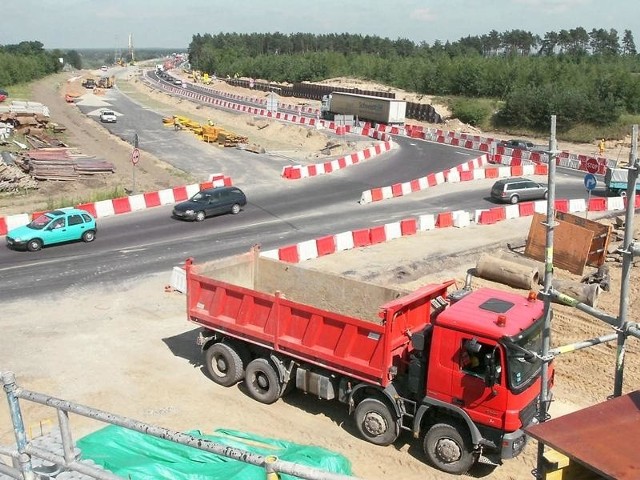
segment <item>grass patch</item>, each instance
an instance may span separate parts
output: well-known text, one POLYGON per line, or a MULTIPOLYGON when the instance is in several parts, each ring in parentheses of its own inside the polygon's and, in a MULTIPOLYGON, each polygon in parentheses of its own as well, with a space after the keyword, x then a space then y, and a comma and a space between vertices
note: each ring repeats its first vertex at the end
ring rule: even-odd
POLYGON ((33 82, 28 83, 24 83, 12 85, 4 89, 9 93, 9 97, 2 103, 9 103, 14 100, 23 101, 29 101, 32 97, 32 88, 33 82))
POLYGON ((55 198, 49 197, 47 200, 47 210, 54 210, 60 208, 68 207, 88 203, 93 203, 106 200, 128 196, 123 186, 117 186, 110 189, 100 190, 93 192, 89 192, 86 196, 72 197, 63 197, 55 198))

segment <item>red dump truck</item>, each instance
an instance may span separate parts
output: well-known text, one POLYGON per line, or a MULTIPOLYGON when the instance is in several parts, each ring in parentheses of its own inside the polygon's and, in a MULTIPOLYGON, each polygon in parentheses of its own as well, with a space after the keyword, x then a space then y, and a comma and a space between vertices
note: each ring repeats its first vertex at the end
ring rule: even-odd
POLYGON ((523 295, 485 288, 473 291, 469 286, 449 292, 455 281, 427 285, 411 292, 376 285, 318 271, 260 256, 257 247, 250 252, 198 265, 190 259, 186 260, 187 307, 189 320, 203 327, 198 338, 207 371, 215 383, 228 387, 244 379, 247 392, 257 401, 270 405, 294 387, 325 400, 336 400, 347 404, 361 436, 376 445, 390 445, 404 431, 421 440, 429 464, 449 473, 463 474, 477 462, 498 464, 521 453, 527 439, 522 429, 535 421, 541 380, 543 304, 534 293, 523 295))

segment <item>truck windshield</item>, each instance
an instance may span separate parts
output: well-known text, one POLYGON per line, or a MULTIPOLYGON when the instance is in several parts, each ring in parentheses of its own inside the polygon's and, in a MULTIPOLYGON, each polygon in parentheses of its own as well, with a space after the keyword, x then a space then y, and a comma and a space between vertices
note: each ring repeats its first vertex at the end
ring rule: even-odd
POLYGON ((542 354, 542 337, 543 319, 539 318, 532 326, 516 337, 508 338, 504 338, 503 341, 507 349, 507 372, 510 389, 516 393, 525 389, 535 380, 541 371, 542 361, 539 356, 542 354), (538 355, 531 355, 527 352, 533 352, 538 355))

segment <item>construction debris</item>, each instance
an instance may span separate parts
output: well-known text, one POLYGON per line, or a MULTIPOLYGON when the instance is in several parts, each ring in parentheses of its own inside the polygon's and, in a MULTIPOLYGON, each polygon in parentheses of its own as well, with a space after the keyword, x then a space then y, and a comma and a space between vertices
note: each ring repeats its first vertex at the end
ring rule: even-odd
POLYGON ((73 149, 65 147, 51 147, 32 150, 19 154, 16 158, 15 162, 24 172, 29 173, 35 180, 76 180, 81 176, 87 176, 105 173, 112 173, 116 170, 112 163, 86 156, 79 153, 73 149))
POLYGON ((14 102, 10 106, 0 110, 0 122, 11 127, 11 136, 22 135, 26 143, 19 142, 14 138, 13 143, 25 151, 15 155, 2 151, 0 182, 0 191, 12 191, 22 189, 37 188, 37 180, 75 180, 80 177, 114 172, 115 167, 112 163, 90 157, 70 148, 54 135, 66 131, 64 126, 50 121, 48 108, 42 104, 31 102, 14 102))
MULTIPOLYGON (((18 166, 0 163, 0 192, 6 192, 11 193, 18 192, 22 192, 26 190, 34 190, 38 188, 38 182, 29 175, 23 172, 18 166)), ((3 161, 5 157, 3 154, 3 161)))
POLYGON ((208 143, 216 143, 220 146, 229 147, 237 147, 244 148, 253 152, 260 152, 259 146, 251 149, 246 148, 248 141, 248 137, 239 135, 214 125, 203 125, 187 117, 177 115, 170 117, 164 117, 162 120, 164 125, 173 126, 175 130, 189 130, 204 141, 208 143))

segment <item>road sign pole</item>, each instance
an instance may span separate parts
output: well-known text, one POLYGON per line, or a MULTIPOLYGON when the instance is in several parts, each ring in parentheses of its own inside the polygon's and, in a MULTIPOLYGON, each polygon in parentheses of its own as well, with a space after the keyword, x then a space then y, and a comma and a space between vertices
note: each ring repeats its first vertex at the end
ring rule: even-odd
POLYGON ((590 172, 585 175, 584 180, 584 184, 588 194, 587 199, 586 211, 585 216, 588 220, 589 207, 591 196, 591 192, 596 188, 597 184, 597 180, 594 174, 594 172, 590 172))

